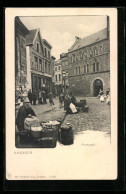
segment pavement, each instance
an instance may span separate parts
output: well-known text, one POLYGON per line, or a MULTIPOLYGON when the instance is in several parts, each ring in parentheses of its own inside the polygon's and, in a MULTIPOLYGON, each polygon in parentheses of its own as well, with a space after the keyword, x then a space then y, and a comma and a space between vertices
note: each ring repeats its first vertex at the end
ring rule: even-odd
POLYGON ((58 97, 57 97, 53 99, 54 103, 54 104, 55 105, 51 106, 48 99, 47 100, 47 104, 42 104, 32 105, 32 107, 38 118, 40 122, 47 122, 53 120, 59 120, 63 121, 64 117, 65 119, 66 111, 64 111, 64 107, 63 106, 61 107, 60 108, 59 101, 58 97))
POLYGON ((86 98, 87 106, 89 106, 89 111, 88 113, 80 112, 76 114, 66 114, 66 111, 64 111, 64 107, 60 108, 59 106, 59 102, 58 97, 54 99, 54 106, 50 106, 50 105, 47 98, 47 104, 42 105, 36 104, 38 105, 31 105, 34 110, 40 122, 46 122, 52 120, 56 120, 60 119, 62 124, 69 123, 71 123, 74 135, 74 144, 67 146, 63 146, 61 143, 57 142, 57 145, 55 149, 57 149, 60 147, 68 148, 69 146, 72 147, 79 145, 87 146, 90 145, 90 146, 98 144, 103 144, 110 143, 111 137, 111 122, 110 105, 107 105, 105 102, 101 104, 98 98, 84 97, 77 97, 78 101, 86 98))

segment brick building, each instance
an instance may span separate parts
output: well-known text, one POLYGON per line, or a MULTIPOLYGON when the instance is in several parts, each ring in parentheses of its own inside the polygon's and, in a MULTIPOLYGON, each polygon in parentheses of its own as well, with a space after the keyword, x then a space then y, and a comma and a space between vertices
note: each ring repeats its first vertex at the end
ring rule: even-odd
POLYGON ((42 40, 41 34, 39 29, 33 29, 35 30, 30 30, 30 34, 28 35, 27 36, 27 60, 28 74, 27 78, 28 82, 28 88, 34 90, 38 93, 39 89, 45 88, 46 92, 47 90, 47 93, 51 86, 52 80, 51 72, 50 68, 51 64, 51 46, 46 40, 42 40))
POLYGON ((78 37, 76 37, 75 42, 72 46, 68 51, 69 82, 69 90, 73 91, 74 95, 93 96, 97 96, 100 88, 105 92, 106 92, 107 88, 110 88, 110 49, 109 28, 109 19, 107 16, 107 28, 106 28, 91 35, 82 39, 78 37))
POLYGON ((26 87, 27 81, 27 69, 26 52, 26 35, 29 34, 29 31, 21 21, 19 18, 20 17, 15 17, 15 89, 17 90, 24 89, 22 88, 26 87))
POLYGON ((57 94, 61 93, 59 92, 62 91, 62 65, 61 60, 57 60, 55 61, 54 72, 54 78, 55 86, 56 94, 57 94))
POLYGON ((64 92, 66 93, 66 91, 69 87, 69 83, 68 78, 69 74, 68 70, 69 72, 68 65, 68 53, 62 53, 61 55, 60 53, 60 58, 62 66, 62 77, 63 91, 64 92))

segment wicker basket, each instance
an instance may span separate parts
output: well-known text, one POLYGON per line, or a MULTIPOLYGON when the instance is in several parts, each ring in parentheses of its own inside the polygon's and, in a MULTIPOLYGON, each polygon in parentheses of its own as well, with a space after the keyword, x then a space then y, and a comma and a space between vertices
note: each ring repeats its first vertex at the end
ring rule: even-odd
MULTIPOLYGON (((42 127, 41 130, 37 131, 34 131, 33 128, 36 126, 32 127, 31 126, 31 131, 30 129, 31 135, 35 138, 40 138, 42 134, 42 127)), ((37 125, 37 127, 38 127, 38 126, 37 125)))
POLYGON ((55 148, 57 143, 56 139, 52 137, 44 137, 46 138, 42 138, 38 140, 39 142, 39 144, 41 148, 55 148))

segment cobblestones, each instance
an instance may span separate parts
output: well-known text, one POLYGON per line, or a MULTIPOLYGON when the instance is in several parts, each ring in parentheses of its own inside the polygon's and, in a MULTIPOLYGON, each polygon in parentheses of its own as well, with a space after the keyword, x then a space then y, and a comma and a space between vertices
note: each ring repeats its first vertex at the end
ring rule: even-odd
MULTIPOLYGON (((106 132, 109 134, 110 133, 111 125, 110 106, 105 103, 100 103, 99 99, 95 98, 83 98, 86 99, 87 104, 89 107, 89 112, 87 113, 83 113, 71 114, 67 115, 64 121, 64 125, 66 123, 71 123, 74 131, 74 133, 87 130, 101 131, 106 132)), ((77 100, 80 100, 80 98, 77 98, 77 100)))

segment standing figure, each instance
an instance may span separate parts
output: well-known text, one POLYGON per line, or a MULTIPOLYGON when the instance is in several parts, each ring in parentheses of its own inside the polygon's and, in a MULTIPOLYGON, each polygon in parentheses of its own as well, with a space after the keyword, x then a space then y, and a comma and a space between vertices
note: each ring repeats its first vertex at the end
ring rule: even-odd
POLYGON ((107 96, 106 103, 106 104, 110 105, 110 90, 107 96))
POLYGON ((42 93, 40 89, 39 92, 38 96, 39 100, 39 104, 42 104, 42 93))
POLYGON ((32 96, 33 101, 33 105, 36 105, 36 91, 34 89, 32 96))
POLYGON ((32 94, 31 89, 29 89, 28 94, 28 98, 31 104, 32 104, 32 94))
POLYGON ((46 99, 46 94, 44 90, 42 91, 43 99, 43 103, 46 104, 47 104, 46 99))
POLYGON ((53 99, 53 95, 51 91, 49 93, 49 102, 51 106, 54 105, 53 99))
POLYGON ((102 103, 103 102, 104 104, 104 95, 102 94, 104 94, 102 90, 100 88, 99 96, 100 94, 100 102, 102 103))
POLYGON ((64 100, 64 96, 62 92, 61 92, 59 96, 59 97, 60 109, 62 106, 62 104, 64 100))
POLYGON ((24 105, 20 107, 18 113, 16 121, 16 124, 19 131, 23 131, 24 129, 24 122, 25 118, 29 117, 28 116, 28 115, 35 116, 36 116, 36 115, 30 104, 30 102, 28 98, 29 97, 25 97, 23 104, 24 105))
POLYGON ((64 110, 68 111, 66 112, 69 113, 71 112, 69 105, 70 107, 71 100, 71 96, 70 98, 69 94, 66 94, 64 100, 64 110))

